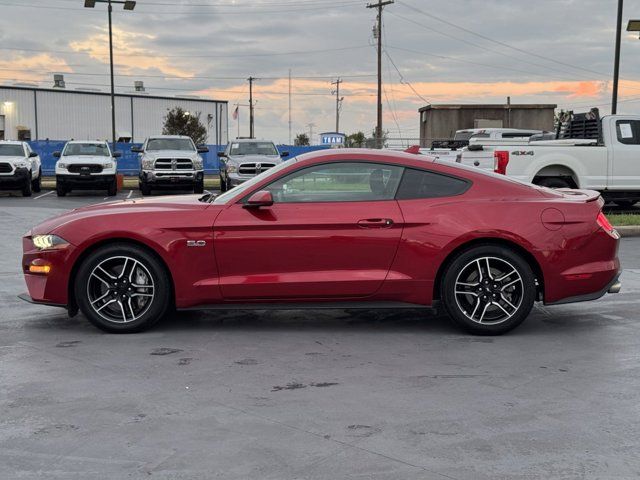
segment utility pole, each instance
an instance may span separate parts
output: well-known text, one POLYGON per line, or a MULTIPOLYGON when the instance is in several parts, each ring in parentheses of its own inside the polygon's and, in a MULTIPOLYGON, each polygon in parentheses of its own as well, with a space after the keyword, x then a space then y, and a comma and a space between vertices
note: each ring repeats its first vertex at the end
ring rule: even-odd
POLYGON ((377 21, 377 28, 376 32, 377 42, 377 73, 378 79, 377 102, 377 123, 375 135, 377 148, 382 148, 382 77, 382 19, 383 7, 394 3, 394 0, 388 0, 384 1, 380 0, 375 4, 368 4, 366 8, 378 8, 377 21))
POLYGON ((248 78, 249 84, 249 105, 250 115, 249 128, 249 136, 252 140, 254 137, 254 114, 253 89, 253 82, 257 79, 251 76, 248 78))
POLYGON ((313 129, 316 125, 314 123, 310 123, 306 125, 309 129, 309 145, 313 145, 313 129))
POLYGON ((289 69, 288 84, 288 119, 289 141, 289 145, 292 145, 292 86, 291 69, 289 69))
POLYGON ((336 90, 331 92, 336 95, 336 127, 335 132, 338 133, 340 132, 339 127, 339 123, 341 104, 344 97, 340 98, 340 85, 344 81, 338 77, 336 81, 332 82, 331 85, 336 85, 336 90))
POLYGON ((623 0, 618 0, 616 35, 614 69, 611 114, 617 114, 618 87, 619 77, 620 58, 621 38, 623 6, 623 0))

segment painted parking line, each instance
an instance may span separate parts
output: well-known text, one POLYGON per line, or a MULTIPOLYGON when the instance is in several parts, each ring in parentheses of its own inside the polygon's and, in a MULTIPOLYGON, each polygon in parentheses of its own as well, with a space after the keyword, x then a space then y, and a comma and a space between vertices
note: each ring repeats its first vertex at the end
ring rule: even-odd
POLYGON ((130 199, 133 193, 133 190, 130 190, 126 198, 128 199, 129 197, 130 199))
POLYGON ((53 194, 55 192, 52 190, 48 192, 33 198, 35 200, 37 200, 43 197, 53 194))

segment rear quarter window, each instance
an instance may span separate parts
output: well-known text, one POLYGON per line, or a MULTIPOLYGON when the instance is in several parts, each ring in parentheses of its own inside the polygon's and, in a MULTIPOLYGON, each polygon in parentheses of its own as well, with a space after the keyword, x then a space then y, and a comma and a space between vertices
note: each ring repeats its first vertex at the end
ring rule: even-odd
POLYGON ((433 172, 409 168, 406 168, 396 195, 396 200, 402 200, 445 197, 459 195, 465 192, 471 185, 470 181, 454 177, 433 172))

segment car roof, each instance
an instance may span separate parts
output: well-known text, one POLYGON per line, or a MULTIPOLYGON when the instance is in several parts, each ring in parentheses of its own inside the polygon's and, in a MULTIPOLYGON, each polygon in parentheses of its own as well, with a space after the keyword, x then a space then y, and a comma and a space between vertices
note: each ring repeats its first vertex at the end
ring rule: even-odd
POLYGON ((266 143, 271 143, 275 145, 275 142, 274 142, 270 140, 250 139, 245 138, 241 139, 238 139, 230 140, 229 143, 259 143, 257 142, 266 143))
POLYGON ((189 136, 181 135, 157 135, 155 136, 149 136, 148 139, 190 139, 190 137, 189 136))
POLYGON ((108 146, 108 142, 104 140, 72 140, 65 143, 72 144, 107 144, 108 146))

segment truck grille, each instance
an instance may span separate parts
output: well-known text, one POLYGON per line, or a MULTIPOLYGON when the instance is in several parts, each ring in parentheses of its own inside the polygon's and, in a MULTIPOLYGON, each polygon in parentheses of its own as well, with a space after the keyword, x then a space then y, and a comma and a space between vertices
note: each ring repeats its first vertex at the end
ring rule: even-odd
POLYGON ((272 163, 245 163, 240 165, 238 172, 241 174, 250 175, 255 175, 263 172, 276 165, 272 163))
POLYGON ((0 163, 0 173, 8 173, 12 172, 12 168, 11 164, 7 163, 0 163))
POLYGON ((155 170, 176 170, 180 171, 189 170, 193 170, 193 164, 191 160, 187 158, 158 158, 155 163, 155 170))
POLYGON ((103 169, 102 165, 90 164, 73 164, 68 166, 68 171, 71 173, 101 173, 103 169))

